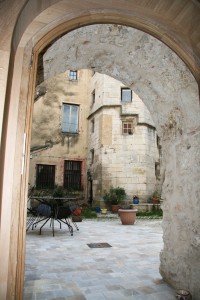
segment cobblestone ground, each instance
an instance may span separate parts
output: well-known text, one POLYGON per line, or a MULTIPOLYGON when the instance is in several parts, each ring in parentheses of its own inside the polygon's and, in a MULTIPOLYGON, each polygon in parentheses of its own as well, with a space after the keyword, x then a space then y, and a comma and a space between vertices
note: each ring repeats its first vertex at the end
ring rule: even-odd
POLYGON ((39 235, 39 227, 33 230, 29 230, 27 234, 25 272, 25 278, 24 299, 38 299, 43 300, 47 299, 96 300, 110 299, 117 300, 129 299, 140 300, 170 300, 175 299, 175 291, 163 281, 159 273, 159 254, 163 246, 161 220, 154 220, 138 219, 134 225, 121 225, 119 218, 100 218, 96 220, 83 220, 83 222, 77 223, 80 229, 78 232, 74 227, 74 234, 72 237, 64 223, 61 230, 57 222, 54 238, 52 235, 52 231, 48 223, 42 230, 42 235, 39 235), (90 243, 108 243, 113 247, 105 248, 90 248, 86 245, 90 243))

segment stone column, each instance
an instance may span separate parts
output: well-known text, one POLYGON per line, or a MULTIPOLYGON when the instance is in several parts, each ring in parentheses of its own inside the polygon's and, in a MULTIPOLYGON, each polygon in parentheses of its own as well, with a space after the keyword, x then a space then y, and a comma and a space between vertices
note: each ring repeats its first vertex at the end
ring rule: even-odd
MULTIPOLYGON (((199 299, 200 289, 199 279, 200 277, 200 190, 200 126, 196 126, 190 131, 185 131, 179 127, 178 122, 172 116, 168 126, 165 126, 162 146, 163 152, 163 162, 165 166, 164 179, 162 194, 164 199, 163 206, 164 217, 163 218, 163 233, 164 247, 160 255, 161 261, 160 268, 160 272, 164 279, 176 288, 188 289, 191 293, 194 299, 199 299)), ((190 113, 190 118, 195 124, 199 117, 191 108, 188 100, 188 110, 190 113)))

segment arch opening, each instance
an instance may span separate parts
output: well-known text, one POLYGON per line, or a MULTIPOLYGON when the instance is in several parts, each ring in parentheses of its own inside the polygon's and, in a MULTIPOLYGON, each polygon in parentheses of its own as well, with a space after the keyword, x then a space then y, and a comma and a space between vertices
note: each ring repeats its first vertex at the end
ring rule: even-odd
MULTIPOLYGON (((182 198, 180 190, 180 182, 175 183, 179 186, 179 189, 169 189, 169 185, 174 185, 175 178, 174 167, 177 163, 177 154, 172 156, 170 162, 168 153, 180 151, 180 147, 185 147, 186 140, 189 134, 193 131, 193 127, 197 128, 199 123, 198 115, 199 111, 198 100, 198 88, 195 80, 187 68, 179 58, 167 47, 157 40, 140 31, 118 25, 104 24, 106 25, 93 25, 73 31, 64 36, 49 48, 44 55, 44 75, 45 79, 55 75, 56 73, 69 69, 75 70, 83 68, 89 68, 101 73, 104 73, 121 81, 127 86, 131 88, 139 94, 151 112, 159 134, 161 138, 164 149, 163 157, 164 163, 163 167, 165 174, 163 190, 163 197, 166 201, 164 205, 165 218, 164 219, 164 229, 171 235, 171 230, 172 226, 180 226, 179 221, 173 219, 173 215, 176 210, 176 199, 172 204, 172 200, 178 196, 182 198), (186 104, 188 95, 190 95, 191 103, 189 112, 186 104), (138 38, 138 43, 132 47, 129 42, 138 38), (170 224, 170 228, 165 227, 166 223, 170 224), (67 52, 63 51, 67 44, 67 52), (171 204, 171 209, 165 209, 171 204), (121 60, 122 56, 127 59, 121 60), (110 39, 107 37, 110 32, 110 39), (64 60, 67 64, 62 64, 64 60), (45 66, 45 60, 48 61, 45 66), (170 213, 172 208, 173 214, 170 213), (170 222, 166 220, 170 218, 170 222), (100 27, 103 28, 101 32, 100 27), (121 31, 120 40, 119 37, 121 31)), ((166 260, 170 260, 167 253, 170 249, 163 251, 161 257, 161 272, 166 279, 171 283, 175 285, 172 278, 167 275, 167 268, 166 260)), ((179 282, 185 282, 185 278, 179 278, 179 282)), ((174 240, 170 247, 174 247, 174 240)), ((181 166, 177 173, 181 172, 181 166)))

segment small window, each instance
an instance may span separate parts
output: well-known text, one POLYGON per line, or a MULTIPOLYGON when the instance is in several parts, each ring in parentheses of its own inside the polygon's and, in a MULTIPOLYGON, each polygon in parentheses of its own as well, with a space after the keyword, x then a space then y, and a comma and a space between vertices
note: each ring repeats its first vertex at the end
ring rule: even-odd
POLYGON ((79 107, 78 105, 64 104, 63 103, 62 120, 62 132, 66 133, 70 133, 77 134, 78 132, 78 121, 79 107))
POLYGON ((40 189, 44 188, 48 188, 53 189, 55 185, 55 165, 51 165, 37 164, 36 167, 36 188, 40 189))
POLYGON ((128 88, 121 88, 121 101, 124 102, 131 102, 132 100, 132 90, 128 88))
POLYGON ((155 164, 155 175, 157 180, 160 180, 160 174, 161 176, 160 171, 160 164, 161 163, 157 162, 155 164))
POLYGON ((96 103, 95 102, 95 90, 93 90, 92 95, 92 104, 96 103))
POLYGON ((123 122, 123 132, 121 132, 125 135, 132 135, 133 133, 133 123, 131 122, 123 122))
POLYGON ((77 71, 71 71, 70 69, 69 78, 71 80, 77 80, 77 71))
POLYGON ((95 163, 94 162, 94 149, 92 149, 90 150, 91 154, 91 164, 95 163))
POLYGON ((93 118, 91 121, 91 132, 94 133, 95 124, 95 120, 93 118))

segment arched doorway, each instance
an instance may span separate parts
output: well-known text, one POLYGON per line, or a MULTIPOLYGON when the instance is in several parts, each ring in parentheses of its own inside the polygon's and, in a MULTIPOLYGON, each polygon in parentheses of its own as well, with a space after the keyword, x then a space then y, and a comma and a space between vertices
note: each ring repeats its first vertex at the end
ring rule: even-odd
MULTIPOLYGON (((48 7, 35 7, 33 11, 37 17, 29 27, 20 23, 20 17, 17 25, 13 40, 13 48, 17 48, 15 58, 12 54, 14 68, 12 73, 12 60, 10 64, 10 88, 8 85, 8 99, 10 94, 10 107, 7 102, 7 121, 5 117, 4 129, 7 134, 5 141, 6 148, 4 152, 4 175, 2 184, 3 188, 3 198, 8 200, 1 205, 2 219, 2 232, 10 231, 12 236, 6 237, 2 250, 5 255, 2 265, 8 271, 3 278, 4 286, 3 299, 9 286, 9 294, 21 295, 23 283, 22 277, 24 245, 25 200, 27 179, 26 174, 28 167, 27 161, 29 146, 32 103, 37 60, 37 55, 49 42, 60 34, 87 24, 111 22, 140 28, 149 32, 158 37, 162 36, 162 30, 156 31, 152 24, 148 27, 148 22, 141 22, 141 13, 139 14, 140 18, 137 22, 129 15, 127 10, 122 14, 116 13, 116 8, 108 7, 103 3, 102 7, 90 7, 94 10, 88 14, 80 4, 80 10, 73 12, 73 8, 64 1, 56 12, 56 6, 39 14, 39 11, 48 7), (17 40, 26 27, 27 29, 19 44, 17 40), (64 8, 73 14, 64 17, 64 8), (53 23, 48 24, 47 15, 51 21, 56 16, 53 23), (14 177, 10 176, 10 170, 14 170, 14 177), (17 267, 14 263, 18 259, 17 267), (12 129, 17 128, 16 132, 12 129), (15 148, 15 154, 12 153, 15 148), (51 17, 48 13, 52 13, 51 17)), ((177 105, 174 113, 169 111, 167 105, 165 107, 168 111, 166 118, 159 118, 160 126, 165 136, 166 156, 171 153, 172 159, 166 169, 166 176, 174 179, 165 186, 165 193, 167 198, 174 199, 178 196, 178 202, 167 202, 165 209, 168 214, 164 224, 166 230, 164 236, 166 240, 173 232, 172 226, 176 226, 177 230, 184 223, 185 214, 180 215, 183 222, 176 223, 179 211, 183 212, 182 198, 188 198, 189 192, 192 191, 193 205, 197 204, 198 188, 192 189, 192 182, 198 182, 198 154, 196 150, 199 144, 198 137, 199 127, 197 97, 197 86, 189 75, 184 84, 188 85, 181 98, 183 112, 177 105), (188 96, 194 105, 187 107, 188 96), (186 166, 182 161, 187 157, 186 166), (194 111, 187 115, 188 110, 194 111), (182 190, 183 185, 187 190, 182 190), (178 188, 175 191, 174 186, 178 188), (185 184, 189 180, 189 184, 185 184)), ((180 281, 186 280, 183 277, 198 278, 196 269, 188 273, 187 259, 191 256, 185 255, 181 244, 178 252, 173 254, 177 261, 179 253, 185 263, 183 274, 180 281)), ((163 40, 176 50, 187 63, 197 77, 198 73, 189 54, 176 47, 177 43, 173 44, 172 39, 163 40)), ((169 270, 169 262, 174 263, 174 259, 166 255, 169 248, 173 250, 173 243, 162 253, 165 273, 169 270)), ((188 224, 189 232, 194 228, 198 232, 198 222, 191 218, 188 224)), ((21 15, 21 21, 25 14, 32 9, 28 1, 21 15)), ((148 80, 141 85, 137 89, 149 91, 148 80)), ((186 248, 190 247, 185 231, 182 235, 182 243, 187 244, 186 248)), ((198 245, 195 246, 196 232, 192 238, 194 246, 194 255, 197 251, 198 245)), ((196 262, 198 254, 195 254, 190 262, 196 262)), ((191 283, 191 288, 195 291, 195 278, 191 283)), ((159 111, 163 107, 160 102, 159 111)), ((171 273, 176 273, 176 269, 171 273)))

